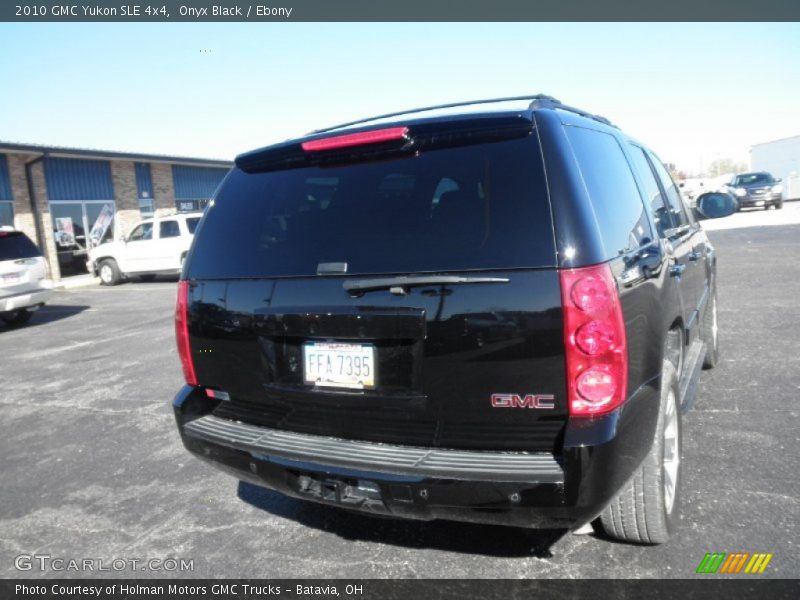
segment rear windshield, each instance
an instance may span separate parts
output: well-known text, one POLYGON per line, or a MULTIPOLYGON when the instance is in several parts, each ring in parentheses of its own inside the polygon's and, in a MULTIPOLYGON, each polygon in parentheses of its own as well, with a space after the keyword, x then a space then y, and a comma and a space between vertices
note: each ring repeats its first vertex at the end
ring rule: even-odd
POLYGON ((40 257, 41 253, 37 246, 22 232, 4 232, 0 231, 0 261, 13 260, 25 258, 40 257))
POLYGON ((554 238, 541 157, 533 135, 523 139, 432 151, 413 157, 387 161, 249 174, 235 169, 229 176, 209 209, 193 248, 189 278, 242 278, 316 275, 319 263, 348 263, 347 274, 406 273, 555 266, 554 238))

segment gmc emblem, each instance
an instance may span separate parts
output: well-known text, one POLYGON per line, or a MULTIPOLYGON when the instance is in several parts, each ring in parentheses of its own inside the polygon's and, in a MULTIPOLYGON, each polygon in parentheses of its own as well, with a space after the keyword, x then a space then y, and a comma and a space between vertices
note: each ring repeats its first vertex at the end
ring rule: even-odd
POLYGON ((491 399, 492 408, 511 408, 554 409, 554 395, 538 394, 527 394, 523 399, 517 394, 492 394, 491 399))

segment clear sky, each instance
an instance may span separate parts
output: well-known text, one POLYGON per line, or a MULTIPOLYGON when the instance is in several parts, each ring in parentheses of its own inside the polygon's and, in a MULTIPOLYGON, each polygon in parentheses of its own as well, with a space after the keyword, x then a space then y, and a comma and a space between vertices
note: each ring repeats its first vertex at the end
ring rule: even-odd
POLYGON ((0 24, 0 140, 229 159, 240 152, 354 118, 442 102, 541 92, 607 117, 657 151, 662 159, 691 172, 720 157, 747 161, 750 144, 800 134, 800 24, 313 24, 293 23, 193 24, 0 24))

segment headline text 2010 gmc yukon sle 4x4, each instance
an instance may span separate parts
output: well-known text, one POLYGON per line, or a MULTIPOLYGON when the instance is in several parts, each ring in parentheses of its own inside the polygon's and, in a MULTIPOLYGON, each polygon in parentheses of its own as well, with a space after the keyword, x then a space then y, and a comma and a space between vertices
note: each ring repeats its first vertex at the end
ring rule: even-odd
MULTIPOLYGON (((681 414, 691 403, 700 368, 718 360, 714 251, 660 161, 646 148, 603 120, 540 95, 502 103, 498 100, 423 109, 353 123, 240 155, 201 221, 178 287, 176 332, 186 383, 173 402, 182 441, 190 451, 243 479, 298 498, 379 514, 422 519, 438 518, 529 527, 577 528, 598 518, 610 536, 634 542, 665 542, 677 515, 680 488, 681 414)), ((736 209, 732 198, 717 194, 713 216, 736 209)))

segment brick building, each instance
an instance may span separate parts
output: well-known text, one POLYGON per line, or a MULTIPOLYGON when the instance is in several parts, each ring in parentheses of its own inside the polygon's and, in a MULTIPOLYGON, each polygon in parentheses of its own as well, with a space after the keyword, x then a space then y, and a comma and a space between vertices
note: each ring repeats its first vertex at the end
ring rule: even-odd
POLYGON ((232 164, 226 161, 8 143, 0 142, 0 226, 9 225, 24 232, 41 247, 48 261, 53 279, 86 273, 85 265, 87 245, 93 243, 88 234, 92 230, 104 240, 121 239, 141 218, 175 211, 184 212, 201 211, 232 164))

